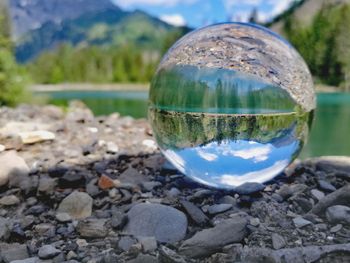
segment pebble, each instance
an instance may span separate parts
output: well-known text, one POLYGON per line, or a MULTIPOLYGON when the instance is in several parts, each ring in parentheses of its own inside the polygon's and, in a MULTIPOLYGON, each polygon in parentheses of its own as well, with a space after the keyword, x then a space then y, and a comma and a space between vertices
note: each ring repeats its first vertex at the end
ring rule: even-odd
POLYGON ((209 214, 215 214, 222 213, 231 209, 232 208, 232 204, 214 204, 216 205, 212 205, 208 207, 208 210, 209 214))
POLYGON ((220 250, 224 246, 228 244, 234 243, 241 242, 247 234, 246 227, 248 222, 246 218, 238 216, 234 218, 228 219, 222 221, 213 228, 206 229, 199 231, 192 237, 184 241, 179 249, 180 253, 186 256, 197 258, 207 256, 216 252, 220 250))
POLYGON ((127 263, 157 263, 159 262, 157 258, 153 256, 149 255, 139 254, 136 258, 131 260, 127 261, 127 263))
POLYGON ((6 147, 4 145, 0 144, 0 153, 4 151, 5 151, 6 147))
POLYGON ((336 188, 330 183, 324 180, 318 180, 319 187, 323 190, 330 192, 336 191, 336 188))
POLYGON ((182 207, 183 206, 187 213, 196 224, 201 225, 205 225, 209 222, 209 218, 202 212, 202 210, 192 203, 188 201, 182 200, 181 203, 182 207))
POLYGON ((41 142, 54 140, 56 136, 55 135, 54 133, 48 131, 40 130, 39 131, 21 132, 18 134, 23 144, 32 144, 41 142))
POLYGON ((45 245, 41 247, 40 246, 38 253, 39 258, 42 259, 49 259, 54 257, 61 253, 62 252, 54 247, 55 246, 49 245, 45 245))
POLYGON ((175 198, 179 196, 181 193, 181 192, 178 188, 174 187, 173 187, 168 191, 167 192, 167 196, 171 198, 175 198))
POLYGON ((98 185, 100 189, 105 190, 109 189, 114 187, 115 185, 114 181, 109 177, 105 175, 103 175, 99 178, 98 183, 98 185))
POLYGON ((343 225, 342 224, 338 224, 334 226, 330 229, 331 234, 332 233, 335 233, 339 231, 343 228, 343 225))
POLYGON ((138 237, 138 240, 142 246, 143 251, 146 253, 155 251, 157 248, 157 239, 156 241, 155 237, 138 237))
POLYGON ((53 178, 47 177, 41 177, 39 181, 38 190, 38 191, 49 195, 53 193, 57 184, 57 180, 53 178))
POLYGON ((312 189, 311 192, 312 197, 319 201, 320 200, 325 197, 325 194, 322 192, 316 189, 312 189))
POLYGON ((0 199, 0 205, 9 206, 15 205, 19 203, 20 203, 20 201, 17 196, 13 195, 7 195, 9 196, 5 196, 0 199))
POLYGON ((32 258, 28 258, 21 260, 16 260, 10 262, 12 263, 42 263, 40 262, 41 260, 37 257, 30 257, 32 258))
POLYGON ((276 233, 273 233, 271 237, 272 239, 272 245, 275 250, 278 250, 286 246, 286 243, 284 238, 280 235, 276 233))
POLYGON ((136 244, 136 240, 133 238, 129 236, 122 236, 119 241, 118 243, 118 247, 122 250, 124 251, 128 251, 132 246, 132 245, 136 244))
POLYGON ((79 221, 79 222, 77 226, 77 230, 79 233, 81 237, 88 238, 101 238, 106 237, 108 233, 108 229, 106 224, 107 220, 105 219, 85 219, 87 220, 79 221))
POLYGON ((328 221, 333 224, 338 223, 343 223, 349 225, 350 225, 350 207, 342 205, 335 205, 337 206, 332 206, 327 208, 326 212, 326 216, 328 221))
POLYGON ((235 192, 241 195, 248 195, 259 192, 263 190, 264 190, 265 187, 266 186, 260 183, 245 183, 235 188, 234 191, 235 192))
POLYGON ((110 153, 115 154, 119 152, 119 148, 118 145, 113 142, 107 142, 106 146, 107 148, 107 152, 110 153))
POLYGON ((56 218, 58 221, 63 223, 72 221, 72 217, 67 213, 63 213, 65 212, 61 213, 57 213, 56 215, 56 218))
POLYGON ((249 220, 249 224, 256 227, 260 225, 260 221, 259 218, 252 218, 249 220))
POLYGON ((14 243, 10 243, 12 244, 1 244, 1 253, 2 261, 6 263, 8 263, 12 262, 16 260, 23 260, 29 258, 28 249, 27 251, 27 246, 24 244, 14 243))
POLYGON ((9 238, 11 230, 10 222, 5 218, 1 217, 0 218, 0 240, 5 240, 5 241, 9 238))
POLYGON ((294 225, 298 228, 301 228, 311 224, 313 223, 301 217, 296 217, 298 218, 294 218, 293 221, 294 225))
POLYGON ((0 186, 6 185, 11 177, 19 175, 19 176, 23 176, 27 177, 29 173, 29 168, 23 158, 18 155, 15 151, 8 151, 10 152, 1 153, 0 156, 0 162, 1 166, 0 173, 0 186))
POLYGON ((150 204, 143 203, 135 205, 131 209, 127 215, 129 221, 124 230, 128 233, 135 236, 154 236, 157 241, 167 243, 173 243, 182 240, 185 236, 187 228, 187 218, 183 213, 176 209, 169 206, 158 204, 150 204))
POLYGON ((111 226, 116 229, 119 230, 123 228, 126 224, 128 220, 127 216, 123 213, 118 211, 115 212, 114 211, 112 217, 111 222, 111 226))
POLYGON ((75 191, 62 200, 62 201, 59 206, 57 212, 62 213, 67 213, 74 219, 83 219, 89 217, 92 213, 92 209, 93 201, 92 199, 87 193, 75 191))

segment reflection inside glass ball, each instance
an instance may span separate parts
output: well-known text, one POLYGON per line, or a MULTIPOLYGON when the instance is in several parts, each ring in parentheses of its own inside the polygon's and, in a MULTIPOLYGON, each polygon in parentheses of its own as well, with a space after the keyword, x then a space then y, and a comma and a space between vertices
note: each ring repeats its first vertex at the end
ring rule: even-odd
POLYGON ((168 160, 183 173, 196 181, 205 185, 220 188, 233 188, 248 182, 266 182, 280 173, 297 157, 303 146, 307 137, 313 117, 315 106, 315 97, 311 76, 305 62, 288 42, 264 28, 247 24, 229 23, 211 26, 193 32, 180 39, 167 53, 160 64, 152 82, 150 93, 149 117, 158 145, 168 160))

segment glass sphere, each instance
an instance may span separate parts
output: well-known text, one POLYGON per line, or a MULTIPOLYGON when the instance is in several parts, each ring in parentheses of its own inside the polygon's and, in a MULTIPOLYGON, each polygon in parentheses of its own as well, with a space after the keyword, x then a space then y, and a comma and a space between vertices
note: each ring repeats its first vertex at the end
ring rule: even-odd
POLYGON ((226 23, 211 26, 191 32, 175 43, 162 60, 152 81, 150 92, 149 111, 149 119, 157 142, 165 157, 179 170, 187 176, 202 184, 217 188, 234 188, 248 182, 262 183, 270 180, 283 171, 299 154, 308 135, 316 105, 312 77, 303 59, 287 41, 264 27, 241 23, 226 23))

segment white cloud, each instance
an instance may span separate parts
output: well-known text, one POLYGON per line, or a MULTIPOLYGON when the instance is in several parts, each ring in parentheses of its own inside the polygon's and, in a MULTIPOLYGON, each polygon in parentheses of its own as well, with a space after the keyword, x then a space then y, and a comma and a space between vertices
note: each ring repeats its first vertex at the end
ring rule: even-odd
POLYGON ((273 148, 269 145, 265 146, 257 147, 247 149, 232 151, 231 150, 230 154, 236 157, 239 157, 243 159, 253 159, 255 163, 256 162, 260 162, 264 161, 268 159, 268 155, 271 153, 272 149, 273 148))
POLYGON ((284 11, 290 6, 292 2, 298 1, 300 0, 269 0, 265 1, 261 0, 248 0, 244 1, 238 0, 223 0, 223 2, 227 12, 233 12, 234 14, 233 20, 238 20, 243 22, 247 22, 251 14, 251 10, 248 11, 247 8, 258 8, 258 20, 262 22, 266 22, 284 11), (269 11, 261 11, 263 5, 268 7, 269 11), (241 8, 244 7, 244 9, 241 8))
POLYGON ((168 15, 161 15, 160 18, 163 21, 169 24, 176 26, 184 26, 186 25, 186 21, 182 15, 178 14, 170 14, 168 15))
POLYGON ((282 160, 274 163, 272 166, 259 171, 251 172, 247 173, 243 175, 225 175, 220 178, 220 183, 225 184, 236 187, 240 185, 245 182, 254 182, 263 183, 270 180, 277 174, 278 174, 283 171, 285 167, 289 164, 289 160, 282 160))
POLYGON ((199 1, 197 0, 111 0, 119 6, 123 8, 127 8, 134 7, 137 5, 141 5, 160 6, 165 6, 170 7, 174 6, 178 4, 194 4, 192 3, 199 1))
POLYGON ((197 152, 199 156, 203 158, 203 159, 208 161, 210 162, 214 161, 218 159, 218 155, 210 153, 203 151, 200 149, 198 149, 197 152))

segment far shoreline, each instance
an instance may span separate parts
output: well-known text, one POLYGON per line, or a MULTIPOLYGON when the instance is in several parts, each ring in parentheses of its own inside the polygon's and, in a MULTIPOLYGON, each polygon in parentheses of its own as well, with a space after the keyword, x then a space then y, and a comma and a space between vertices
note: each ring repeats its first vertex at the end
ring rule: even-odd
MULTIPOLYGON (((146 92, 149 91, 150 85, 149 83, 108 83, 104 84, 96 83, 61 83, 57 84, 34 84, 29 86, 29 90, 35 92, 46 92, 69 91, 138 91, 142 91, 146 92)), ((327 93, 346 92, 339 88, 333 86, 321 85, 315 85, 315 89, 317 93, 327 93)))

